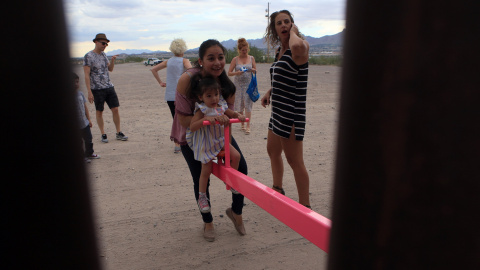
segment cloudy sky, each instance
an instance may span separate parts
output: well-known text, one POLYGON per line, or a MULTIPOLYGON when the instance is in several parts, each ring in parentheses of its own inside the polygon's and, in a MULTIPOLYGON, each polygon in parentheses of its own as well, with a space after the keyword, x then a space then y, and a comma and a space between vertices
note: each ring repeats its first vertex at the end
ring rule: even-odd
MULTIPOLYGON (((91 0, 64 0, 64 5, 71 47, 71 55, 79 58, 94 47, 92 40, 97 33, 106 33, 111 42, 107 50, 126 49, 144 49, 168 51, 170 43, 174 38, 183 38, 187 43, 188 48, 197 48, 204 40, 212 38, 222 41, 242 37, 249 39, 262 38, 267 24, 266 11, 269 1, 249 0, 235 1, 221 0, 91 0)), ((327 35, 332 35, 342 31, 345 25, 345 0, 284 0, 282 1, 270 1, 270 14, 279 10, 286 9, 293 13, 295 22, 303 34, 314 37, 321 37, 327 35)))

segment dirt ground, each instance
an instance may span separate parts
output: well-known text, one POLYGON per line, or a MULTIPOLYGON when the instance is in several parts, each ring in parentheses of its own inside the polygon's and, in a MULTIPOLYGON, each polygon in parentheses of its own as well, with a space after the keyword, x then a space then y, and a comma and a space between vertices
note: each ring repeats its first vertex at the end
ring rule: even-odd
MULTIPOLYGON (((167 269, 326 269, 327 254, 246 198, 243 214, 247 236, 239 236, 224 211, 231 205, 231 193, 225 189, 224 183, 213 175, 211 179, 211 199, 216 235, 215 242, 206 242, 202 235, 203 223, 194 197, 192 179, 182 154, 173 153, 174 144, 170 140, 171 116, 164 98, 165 88, 160 87, 147 67, 140 63, 130 64, 118 64, 110 75, 120 100, 120 110, 122 130, 130 139, 126 142, 115 140, 115 130, 110 110, 104 111, 105 127, 110 143, 102 143, 96 121, 94 105, 89 103, 89 109, 93 122, 94 150, 102 157, 87 164, 92 199, 95 214, 99 251, 103 269, 114 270, 167 269)), ((307 124, 304 142, 304 156, 310 179, 311 204, 314 210, 325 217, 330 218, 331 210, 335 156, 340 78, 341 68, 330 66, 317 66, 311 65, 309 69, 307 108, 307 124)), ((264 109, 258 101, 254 106, 252 116, 252 131, 250 135, 242 134, 239 125, 233 127, 233 133, 247 161, 249 176, 268 186, 272 185, 271 168, 266 149, 267 126, 271 107, 264 109)), ((257 64, 257 78, 261 95, 270 87, 269 64, 257 64)), ((298 200, 293 174, 285 160, 284 188, 288 197, 298 200)), ((86 91, 82 65, 73 67, 80 77, 81 90, 86 91)), ((165 80, 167 70, 163 70, 158 74, 165 80)))

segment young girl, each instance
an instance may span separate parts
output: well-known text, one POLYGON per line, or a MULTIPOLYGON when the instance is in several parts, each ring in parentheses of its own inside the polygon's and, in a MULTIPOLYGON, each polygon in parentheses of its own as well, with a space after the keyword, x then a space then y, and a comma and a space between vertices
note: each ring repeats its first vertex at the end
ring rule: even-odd
MULTIPOLYGON (((197 98, 199 102, 196 102, 194 115, 189 128, 187 128, 186 137, 188 144, 194 153, 194 158, 202 163, 202 168, 199 183, 199 194, 198 205, 201 212, 206 213, 210 212, 210 207, 206 192, 208 179, 212 171, 212 161, 220 152, 223 148, 225 143, 223 127, 214 124, 221 116, 226 115, 230 118, 237 118, 241 121, 245 121, 245 117, 242 115, 229 109, 220 92, 220 86, 214 77, 202 77, 198 75, 193 81, 197 84, 191 86, 189 95, 197 98), (204 120, 211 121, 212 125, 203 126, 204 120)), ((230 152, 231 168, 238 169, 240 158, 240 154, 235 148, 230 145, 230 152)), ((235 193, 235 189, 230 189, 235 193)))

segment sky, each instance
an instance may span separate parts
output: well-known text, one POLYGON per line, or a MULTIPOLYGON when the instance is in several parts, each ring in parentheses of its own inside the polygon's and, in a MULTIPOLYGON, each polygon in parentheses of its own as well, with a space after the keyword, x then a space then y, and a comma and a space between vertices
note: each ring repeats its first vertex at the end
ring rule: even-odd
POLYGON ((70 53, 72 57, 81 57, 86 53, 94 48, 93 39, 97 33, 105 33, 110 42, 106 52, 119 49, 143 49, 169 51, 170 42, 176 38, 183 38, 186 42, 189 49, 198 48, 203 41, 211 38, 223 41, 231 39, 236 40, 241 37, 248 39, 254 39, 263 38, 267 24, 266 11, 269 5, 270 14, 276 11, 287 9, 293 14, 295 23, 305 36, 320 37, 337 34, 345 28, 345 0, 294 0, 274 1, 244 0, 240 1, 214 0, 64 0, 64 6, 70 45, 70 53))

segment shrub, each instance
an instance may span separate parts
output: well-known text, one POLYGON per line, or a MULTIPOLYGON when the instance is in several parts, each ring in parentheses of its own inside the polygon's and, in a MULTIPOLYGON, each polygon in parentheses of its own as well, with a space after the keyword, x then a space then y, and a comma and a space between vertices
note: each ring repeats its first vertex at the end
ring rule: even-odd
POLYGON ((144 58, 137 56, 130 55, 125 58, 125 63, 130 63, 134 62, 132 63, 143 62, 144 60, 144 58))
POLYGON ((328 65, 341 66, 343 58, 343 56, 341 55, 321 55, 323 56, 318 56, 310 57, 309 60, 309 64, 320 65, 328 65))

